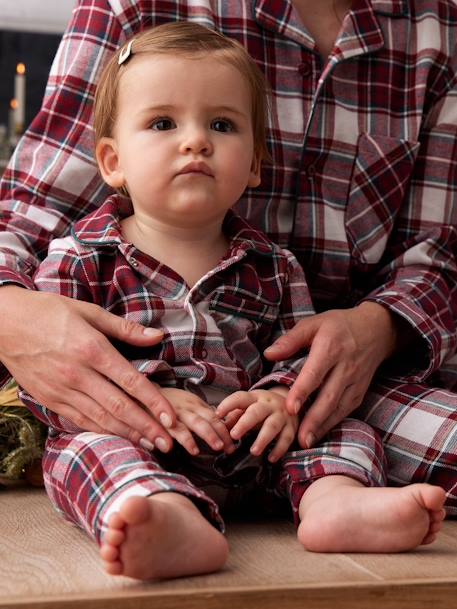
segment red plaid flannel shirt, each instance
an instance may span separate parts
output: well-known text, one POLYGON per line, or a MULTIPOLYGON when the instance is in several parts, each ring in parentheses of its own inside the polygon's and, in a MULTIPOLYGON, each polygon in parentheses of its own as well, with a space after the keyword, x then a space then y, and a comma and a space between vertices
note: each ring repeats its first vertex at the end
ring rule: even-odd
POLYGON ((94 163, 91 115, 95 86, 103 67, 116 48, 139 29, 171 20, 191 19, 213 27, 243 43, 269 79, 272 89, 272 115, 268 138, 274 164, 264 167, 261 187, 246 193, 237 210, 275 241, 293 251, 305 270, 316 310, 352 306, 363 300, 375 300, 406 320, 417 333, 418 344, 409 357, 409 369, 401 371, 407 380, 423 380, 455 351, 457 306, 456 222, 457 206, 457 113, 456 65, 457 8, 451 0, 355 0, 325 68, 310 36, 304 28, 290 2, 274 0, 233 1, 79 0, 52 68, 43 107, 19 145, 1 185, 0 282, 32 286, 32 274, 52 238, 68 234, 74 222, 100 205, 107 195, 94 163))
POLYGON ((140 348, 118 343, 118 348, 140 371, 162 386, 182 388, 198 394, 209 403, 217 405, 222 398, 238 390, 246 390, 280 384, 290 387, 304 363, 304 358, 298 357, 272 365, 263 358, 262 351, 274 340, 289 330, 300 320, 314 312, 302 268, 291 253, 278 247, 232 212, 228 213, 224 223, 224 231, 230 241, 229 251, 216 267, 190 289, 178 274, 123 239, 119 221, 132 213, 130 201, 114 194, 96 211, 76 223, 71 235, 51 242, 49 254, 40 266, 34 278, 37 289, 94 303, 117 315, 164 331, 164 340, 155 347, 140 348))

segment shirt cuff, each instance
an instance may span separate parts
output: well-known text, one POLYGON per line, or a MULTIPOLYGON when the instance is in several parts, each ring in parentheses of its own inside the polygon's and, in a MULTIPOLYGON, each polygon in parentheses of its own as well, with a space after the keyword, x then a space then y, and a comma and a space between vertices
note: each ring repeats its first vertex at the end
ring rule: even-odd
POLYGON ((375 302, 385 307, 392 313, 401 317, 410 327, 417 338, 413 343, 402 352, 392 356, 389 360, 383 363, 379 371, 383 375, 401 382, 416 383, 423 382, 435 371, 439 368, 447 355, 450 346, 440 329, 431 317, 426 315, 421 307, 417 306, 412 299, 405 298, 404 294, 400 294, 390 290, 386 293, 379 293, 365 298, 360 302, 375 302))
POLYGON ((249 390, 260 389, 266 389, 270 388, 274 385, 281 385, 291 387, 295 381, 305 362, 308 357, 301 357, 296 359, 279 362, 274 366, 271 372, 263 377, 252 386, 249 390))
POLYGON ((15 271, 5 266, 0 266, 0 286, 11 285, 17 285, 29 289, 34 289, 34 284, 32 279, 29 275, 15 271))
POLYGON ((0 362, 0 391, 3 390, 12 378, 12 376, 4 365, 0 362))

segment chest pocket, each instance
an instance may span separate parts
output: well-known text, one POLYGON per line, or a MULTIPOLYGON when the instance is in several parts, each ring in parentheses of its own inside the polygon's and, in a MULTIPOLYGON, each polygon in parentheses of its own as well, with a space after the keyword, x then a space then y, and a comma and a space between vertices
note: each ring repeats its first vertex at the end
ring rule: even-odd
POLYGON ((359 136, 356 158, 351 179, 345 220, 346 230, 353 257, 363 263, 376 264, 381 258, 394 225, 397 214, 404 201, 420 143, 395 138, 364 133, 359 136))
POLYGON ((271 343, 276 320, 279 312, 279 304, 256 298, 254 294, 227 286, 222 290, 217 290, 214 294, 210 306, 211 315, 223 339, 224 344, 230 359, 234 362, 248 374, 250 379, 250 385, 264 373, 264 364, 261 352, 271 343))
POLYGON ((227 314, 235 317, 248 319, 260 323, 271 324, 275 322, 278 314, 279 307, 279 303, 272 303, 264 300, 258 299, 253 295, 242 291, 238 289, 234 290, 226 287, 223 291, 216 291, 211 301, 211 310, 227 314))

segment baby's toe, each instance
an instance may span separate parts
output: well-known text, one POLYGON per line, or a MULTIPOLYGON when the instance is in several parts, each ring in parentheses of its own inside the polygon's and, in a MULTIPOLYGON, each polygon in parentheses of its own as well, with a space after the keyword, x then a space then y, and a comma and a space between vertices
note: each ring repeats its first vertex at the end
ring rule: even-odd
POLYGON ((108 574, 113 575, 120 575, 123 573, 123 569, 122 564, 120 561, 115 561, 111 562, 105 562, 105 570, 108 574))
POLYGON ((108 529, 104 537, 104 542, 112 546, 120 546, 125 540, 126 536, 124 530, 114 529, 108 529))
POLYGON ((119 551, 118 547, 111 545, 105 542, 100 549, 100 555, 103 560, 107 562, 114 562, 118 560, 119 556, 119 551))
POLYGON ((108 525, 110 529, 122 529, 125 527, 126 523, 124 519, 120 514, 116 512, 111 515, 108 522, 108 525))

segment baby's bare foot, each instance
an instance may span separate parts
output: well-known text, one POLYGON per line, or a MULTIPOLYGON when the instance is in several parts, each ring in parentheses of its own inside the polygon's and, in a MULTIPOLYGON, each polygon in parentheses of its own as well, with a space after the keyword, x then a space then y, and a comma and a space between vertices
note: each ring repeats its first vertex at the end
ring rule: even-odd
POLYGON ((132 497, 126 500, 118 512, 112 515, 100 551, 107 573, 114 575, 123 575, 138 579, 169 578, 206 573, 218 570, 225 564, 228 554, 228 545, 225 537, 206 520, 194 504, 184 496, 174 493, 161 493, 148 497, 132 497))
POLYGON ((366 488, 351 480, 336 475, 326 479, 322 478, 313 484, 304 495, 300 507, 301 522, 298 531, 298 539, 307 550, 319 552, 396 552, 410 550, 420 545, 432 543, 440 529, 445 513, 443 508, 445 493, 440 487, 423 484, 414 484, 401 488, 366 488), (319 488, 314 486, 321 482, 325 483, 319 488))

